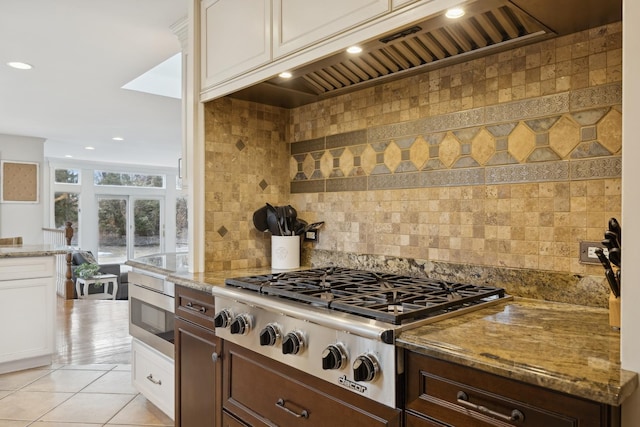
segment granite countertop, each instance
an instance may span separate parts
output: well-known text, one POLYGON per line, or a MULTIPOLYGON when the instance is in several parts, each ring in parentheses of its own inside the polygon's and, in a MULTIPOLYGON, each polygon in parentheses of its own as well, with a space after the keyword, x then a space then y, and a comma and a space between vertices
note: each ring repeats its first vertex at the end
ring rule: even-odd
POLYGON ((416 352, 564 393, 611 405, 618 406, 638 387, 638 373, 620 369, 620 333, 609 326, 608 310, 583 306, 520 298, 515 298, 507 302, 403 332, 396 341, 399 346, 416 352))
MULTIPOLYGON (((638 373, 620 369, 620 333, 610 327, 607 309, 515 297, 511 300, 472 312, 402 332, 396 341, 398 346, 423 354, 478 369, 487 372, 602 403, 618 406, 638 387, 638 373)), ((213 286, 223 286, 226 278, 272 273, 277 271, 270 268, 257 268, 203 273, 185 273, 169 275, 168 279, 179 285, 210 293, 213 286)))
POLYGON ((0 246, 0 258, 29 257, 50 256, 55 255, 66 254, 68 249, 62 248, 54 247, 50 245, 22 245, 20 246, 0 246))

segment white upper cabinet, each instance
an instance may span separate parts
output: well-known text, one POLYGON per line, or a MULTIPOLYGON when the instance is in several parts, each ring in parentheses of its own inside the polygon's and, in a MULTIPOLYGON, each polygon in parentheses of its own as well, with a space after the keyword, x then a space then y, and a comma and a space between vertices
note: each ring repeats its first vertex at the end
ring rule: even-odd
POLYGON ((324 39, 331 37, 365 22, 390 12, 390 0, 274 0, 274 25, 273 44, 274 58, 280 57, 308 46, 324 39))
POLYGON ((271 0, 203 0, 201 4, 201 13, 202 85, 205 88, 218 84, 242 73, 265 64, 271 61, 271 0))

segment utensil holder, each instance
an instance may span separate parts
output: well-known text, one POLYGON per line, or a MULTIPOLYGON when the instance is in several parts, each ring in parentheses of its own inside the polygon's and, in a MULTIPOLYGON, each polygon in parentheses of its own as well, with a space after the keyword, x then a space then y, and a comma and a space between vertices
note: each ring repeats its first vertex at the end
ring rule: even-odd
POLYGON ((620 329, 620 323, 621 325, 620 316, 621 311, 620 306, 620 297, 615 297, 614 293, 610 293, 609 300, 609 322, 611 327, 620 329))
POLYGON ((290 236, 279 236, 271 235, 271 263, 273 269, 281 269, 285 270, 296 269, 300 267, 300 235, 290 236))

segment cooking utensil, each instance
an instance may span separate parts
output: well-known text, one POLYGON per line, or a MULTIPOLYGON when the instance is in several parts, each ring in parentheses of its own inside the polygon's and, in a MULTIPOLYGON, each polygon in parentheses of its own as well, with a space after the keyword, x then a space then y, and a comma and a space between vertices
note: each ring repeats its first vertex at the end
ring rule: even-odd
POLYGON ((295 235, 299 235, 303 234, 305 227, 309 224, 304 220, 296 218, 294 222, 293 229, 295 235))
POLYGON ((609 240, 612 248, 618 247, 619 248, 620 247, 618 234, 615 232, 610 230, 606 230, 604 234, 605 239, 609 240))
POLYGON ((615 232, 618 237, 618 243, 621 244, 621 227, 617 219, 612 217, 610 219, 608 223, 608 227, 610 231, 615 232))
POLYGON ((287 221, 285 208, 281 206, 277 206, 279 207, 276 207, 278 214, 278 218, 282 233, 281 235, 286 236, 290 235, 288 226, 287 221))
POLYGON ((290 205, 285 206, 286 217, 288 221, 288 227, 292 235, 296 234, 295 231, 294 226, 297 219, 297 210, 290 205))
POLYGON ((608 257, 611 263, 612 263, 618 267, 622 266, 621 265, 621 249, 618 247, 614 247, 609 250, 608 257))
POLYGON ((615 297, 619 297, 620 293, 620 287, 616 276, 612 269, 611 264, 608 258, 604 254, 603 250, 600 248, 596 248, 595 252, 598 258, 603 266, 605 270, 605 276, 609 284, 611 290, 615 297))
POLYGON ((253 222, 256 229, 260 231, 265 232, 269 230, 269 226, 267 222, 267 207, 266 205, 261 208, 255 211, 253 215, 253 222))
POLYGON ((283 236, 283 231, 281 226, 277 209, 273 206, 267 202, 267 220, 268 228, 272 235, 283 236))

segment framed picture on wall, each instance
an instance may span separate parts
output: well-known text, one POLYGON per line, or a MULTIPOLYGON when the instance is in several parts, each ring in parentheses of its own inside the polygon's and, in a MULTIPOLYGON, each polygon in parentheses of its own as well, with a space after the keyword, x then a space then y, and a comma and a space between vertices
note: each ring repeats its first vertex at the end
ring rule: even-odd
POLYGON ((0 201, 4 203, 39 203, 39 164, 31 162, 7 161, 3 160, 0 163, 0 174, 1 182, 0 201))

